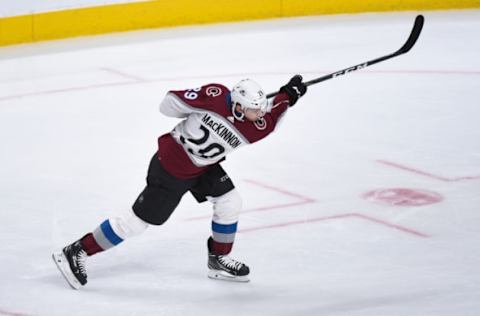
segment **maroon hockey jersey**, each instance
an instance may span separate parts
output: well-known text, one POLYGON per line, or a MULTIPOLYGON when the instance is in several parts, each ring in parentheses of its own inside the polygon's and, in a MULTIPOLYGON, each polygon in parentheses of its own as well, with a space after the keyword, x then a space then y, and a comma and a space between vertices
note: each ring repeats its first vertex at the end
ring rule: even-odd
POLYGON ((219 84, 209 84, 199 88, 187 90, 169 91, 160 105, 160 112, 168 116, 184 119, 169 133, 161 136, 158 141, 159 145, 158 156, 163 166, 169 173, 178 178, 185 179, 196 177, 207 171, 210 166, 219 162, 230 152, 245 145, 253 143, 262 139, 274 131, 277 124, 289 106, 288 96, 284 93, 279 93, 269 105, 267 112, 263 118, 255 122, 247 120, 237 120, 233 115, 229 89, 219 84))

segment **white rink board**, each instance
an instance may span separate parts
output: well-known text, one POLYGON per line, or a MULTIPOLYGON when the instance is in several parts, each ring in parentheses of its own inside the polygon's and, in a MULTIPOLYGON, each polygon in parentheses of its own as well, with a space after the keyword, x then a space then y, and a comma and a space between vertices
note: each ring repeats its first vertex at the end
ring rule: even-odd
POLYGON ((143 187, 147 165, 156 148, 156 137, 171 130, 177 120, 160 115, 157 106, 168 89, 181 89, 215 81, 230 86, 244 77, 253 77, 271 93, 297 72, 310 79, 393 52, 402 45, 411 29, 415 13, 331 16, 147 31, 0 48, 0 206, 0 315, 87 315, 319 315, 480 315, 480 126, 478 122, 480 115, 480 11, 426 12, 425 28, 416 46, 408 54, 355 73, 310 87, 305 97, 290 110, 278 130, 267 139, 233 153, 223 164, 245 200, 233 256, 251 265, 251 283, 236 284, 207 279, 205 243, 210 231, 210 204, 197 204, 188 193, 168 222, 88 260, 89 284, 79 292, 70 289, 49 257, 53 251, 93 230, 105 219, 129 208, 143 187), (374 189, 393 190, 383 197, 392 198, 392 192, 434 192, 443 200, 422 206, 402 205, 420 200, 414 196, 396 199, 391 205, 362 197, 374 189))

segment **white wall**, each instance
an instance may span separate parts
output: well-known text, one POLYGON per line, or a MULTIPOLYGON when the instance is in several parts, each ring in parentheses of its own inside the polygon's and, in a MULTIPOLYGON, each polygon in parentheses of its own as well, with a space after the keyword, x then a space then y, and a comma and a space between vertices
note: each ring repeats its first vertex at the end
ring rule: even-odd
POLYGON ((52 11, 82 7, 96 6, 101 5, 118 3, 137 2, 148 2, 145 0, 19 0, 0 0, 0 17, 23 15, 33 13, 52 11))

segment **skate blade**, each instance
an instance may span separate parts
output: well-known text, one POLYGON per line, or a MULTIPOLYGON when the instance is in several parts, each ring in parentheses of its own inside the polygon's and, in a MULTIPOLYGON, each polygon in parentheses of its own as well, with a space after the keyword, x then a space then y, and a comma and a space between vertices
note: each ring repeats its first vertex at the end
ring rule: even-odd
POLYGON ((82 286, 71 271, 69 265, 68 261, 62 251, 58 253, 56 253, 52 254, 52 258, 65 279, 68 283, 73 289, 78 290, 82 286))
POLYGON ((248 276, 235 276, 227 273, 227 272, 220 270, 209 270, 208 277, 212 279, 219 280, 234 282, 249 282, 250 280, 248 276))

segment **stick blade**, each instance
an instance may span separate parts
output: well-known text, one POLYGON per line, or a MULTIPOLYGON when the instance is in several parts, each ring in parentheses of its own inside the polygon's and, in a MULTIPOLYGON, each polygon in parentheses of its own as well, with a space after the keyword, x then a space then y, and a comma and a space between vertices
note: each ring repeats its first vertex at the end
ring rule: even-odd
POLYGON ((415 20, 413 28, 409 37, 406 42, 397 52, 399 54, 407 53, 415 44, 418 39, 423 28, 424 22, 425 19, 423 15, 418 15, 415 20))

